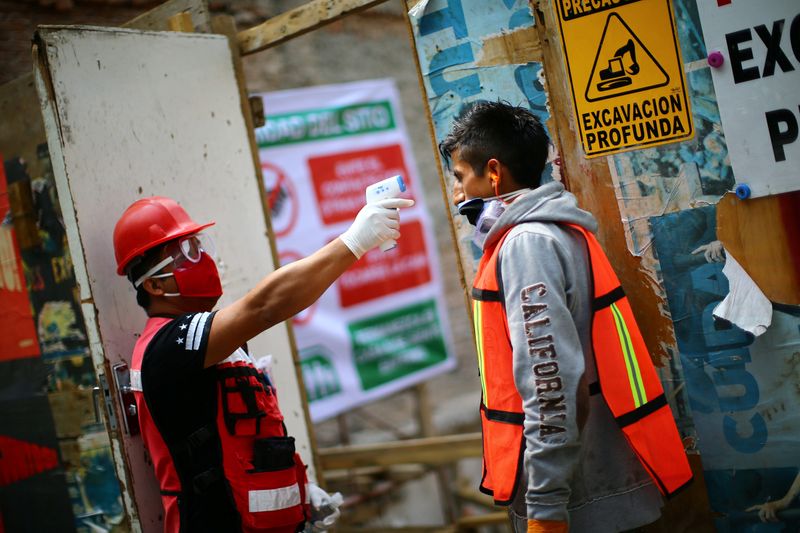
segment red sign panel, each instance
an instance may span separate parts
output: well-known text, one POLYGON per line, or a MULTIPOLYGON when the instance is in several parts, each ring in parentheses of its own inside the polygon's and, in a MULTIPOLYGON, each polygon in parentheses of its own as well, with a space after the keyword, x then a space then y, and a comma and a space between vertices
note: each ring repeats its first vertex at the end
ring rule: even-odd
MULTIPOLYGON (((7 360, 38 356, 40 352, 21 259, 18 246, 12 224, 0 224, 0 299, 3 311, 0 320, 0 360, 7 360)), ((0 156, 0 221, 6 220, 10 208, 5 171, 0 156)))
MULTIPOLYGON (((331 224, 353 220, 358 212, 365 204, 365 188, 376 182, 398 174, 403 176, 407 187, 410 187, 401 146, 396 144, 389 146, 309 158, 308 163, 321 218, 324 224, 331 224)), ((410 197, 407 192, 403 197, 410 197)))
POLYGON ((386 252, 376 248, 367 253, 340 277, 337 283, 342 308, 358 304, 430 282, 431 275, 421 221, 414 220, 401 224, 401 237, 396 248, 386 252))

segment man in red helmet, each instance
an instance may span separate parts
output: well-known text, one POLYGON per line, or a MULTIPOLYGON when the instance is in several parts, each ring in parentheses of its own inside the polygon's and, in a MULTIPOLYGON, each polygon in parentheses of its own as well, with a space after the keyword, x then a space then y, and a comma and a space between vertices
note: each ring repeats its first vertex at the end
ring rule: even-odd
POLYGON ((256 368, 245 346, 248 340, 310 306, 350 266, 367 251, 399 236, 399 208, 413 206, 413 200, 389 199, 363 207, 348 230, 310 256, 275 270, 239 300, 221 309, 213 310, 223 290, 210 247, 199 232, 214 223, 198 224, 172 199, 152 196, 133 203, 120 218, 113 233, 118 274, 127 276, 137 290, 137 301, 150 317, 133 351, 131 376, 142 434, 160 484, 166 532, 300 532, 307 520, 319 528, 331 525, 330 508, 323 512, 328 494, 307 481, 305 468, 283 423, 274 388, 267 375, 256 368))

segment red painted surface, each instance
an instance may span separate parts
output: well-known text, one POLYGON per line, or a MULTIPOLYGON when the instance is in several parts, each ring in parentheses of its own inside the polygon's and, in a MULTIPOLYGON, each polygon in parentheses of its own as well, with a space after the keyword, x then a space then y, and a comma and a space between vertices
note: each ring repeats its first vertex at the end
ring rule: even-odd
MULTIPOLYGON (((324 224, 331 224, 353 220, 358 212, 365 204, 365 188, 376 182, 398 174, 403 176, 407 187, 411 188, 401 146, 397 144, 382 147, 309 158, 308 163, 320 216, 324 224)), ((407 191, 402 197, 414 197, 407 191)))
POLYGON ((370 251, 343 274, 336 284, 338 289, 342 308, 355 305, 427 283, 431 280, 431 274, 423 231, 422 223, 417 220, 406 222, 401 221, 401 237, 396 248, 384 253, 377 248, 370 251))
MULTIPOLYGON (((2 313, 0 313, 0 361, 39 356, 40 352, 34 321, 16 236, 12 225, 0 225, 0 302, 2 302, 2 313)), ((10 205, 2 154, 0 154, 0 221, 5 220, 10 210, 10 205)))
POLYGON ((5 436, 0 436, 0 487, 4 487, 20 480, 28 478, 34 475, 58 467, 58 459, 56 450, 5 436))

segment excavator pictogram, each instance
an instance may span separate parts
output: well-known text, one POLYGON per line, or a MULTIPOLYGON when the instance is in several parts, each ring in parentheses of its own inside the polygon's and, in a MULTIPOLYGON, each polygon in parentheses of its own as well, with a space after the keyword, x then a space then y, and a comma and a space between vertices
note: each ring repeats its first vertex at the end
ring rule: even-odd
POLYGON ((628 39, 627 43, 621 47, 617 49, 613 57, 608 60, 608 67, 599 71, 599 76, 602 81, 596 85, 598 91, 607 91, 612 89, 629 85, 633 82, 631 76, 636 75, 640 69, 639 65, 636 59, 635 45, 633 39, 628 39))

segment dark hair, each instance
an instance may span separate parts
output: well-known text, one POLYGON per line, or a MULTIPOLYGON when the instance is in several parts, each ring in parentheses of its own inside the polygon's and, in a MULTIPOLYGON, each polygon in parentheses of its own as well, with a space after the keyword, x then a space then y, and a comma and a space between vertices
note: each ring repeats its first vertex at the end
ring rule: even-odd
MULTIPOLYGON (((161 251, 164 246, 158 246, 131 260, 125 271, 128 279, 132 284, 156 264, 161 258, 161 251)), ((149 293, 144 288, 142 283, 136 288, 136 294, 137 304, 146 310, 149 308, 151 302, 149 293)))
POLYGON ((482 174, 489 159, 496 158, 510 170, 512 176, 517 183, 533 188, 540 186, 541 175, 546 163, 550 141, 546 131, 539 118, 526 108, 513 106, 503 101, 492 102, 480 101, 467 108, 456 118, 448 135, 439 145, 439 151, 449 169, 451 155, 456 149, 460 151, 459 157, 469 164, 476 174, 482 174))

